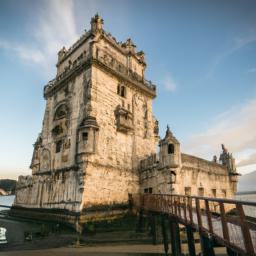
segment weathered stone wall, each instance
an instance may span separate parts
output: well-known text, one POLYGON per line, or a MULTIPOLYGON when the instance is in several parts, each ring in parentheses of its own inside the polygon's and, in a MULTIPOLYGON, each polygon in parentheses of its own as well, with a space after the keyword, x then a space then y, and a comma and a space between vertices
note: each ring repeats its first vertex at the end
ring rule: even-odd
POLYGON ((149 187, 153 193, 190 195, 211 197, 228 198, 233 198, 236 192, 237 177, 230 174, 226 166, 213 162, 209 161, 193 156, 185 154, 181 154, 181 165, 176 168, 170 168, 167 166, 164 168, 157 162, 153 165, 140 169, 140 189, 141 193, 148 192, 149 187))
MULTIPOLYGON (((86 154, 83 158, 87 163, 85 170, 84 192, 83 199, 83 207, 98 204, 105 204, 126 203, 128 199, 128 193, 135 193, 139 191, 138 174, 137 168, 140 159, 155 151, 156 143, 154 132, 154 123, 152 111, 152 98, 135 88, 134 85, 124 81, 113 75, 106 70, 95 65, 92 69, 91 92, 91 97, 90 101, 91 107, 91 115, 96 117, 99 128, 96 151, 95 154, 86 154), (130 122, 131 126, 127 131, 122 131, 118 130, 116 112, 119 106, 131 114, 131 118, 130 122), (125 86, 125 96, 123 97, 116 92, 119 85, 125 86)), ((104 55, 102 49, 104 50, 111 48, 111 53, 116 58, 121 55, 103 40, 98 42, 95 46, 99 58, 104 55)), ((125 57, 122 56, 117 60, 124 61, 125 57)))
POLYGON ((129 40, 123 44, 118 42, 111 36, 101 29, 101 19, 96 15, 92 20, 92 30, 85 33, 68 51, 64 48, 58 53, 57 74, 55 79, 49 82, 44 91, 44 95, 47 100, 42 130, 35 144, 31 167, 33 176, 20 177, 16 198, 15 205, 32 208, 67 209, 71 211, 78 211, 98 205, 127 203, 128 193, 139 191, 139 183, 138 166, 139 160, 147 155, 155 152, 156 145, 155 122, 152 112, 152 101, 155 96, 155 88, 152 84, 144 83, 144 71, 145 65, 143 52, 137 53, 134 44, 129 40))
POLYGON ((15 206, 30 208, 63 209, 76 212, 80 211, 80 205, 82 194, 79 188, 80 178, 80 172, 76 170, 72 170, 64 172, 58 172, 53 174, 49 174, 37 176, 20 176, 18 181, 18 185, 16 189, 15 206))
POLYGON ((188 193, 189 190, 191 195, 198 195, 210 197, 216 197, 233 198, 235 193, 233 185, 227 167, 217 163, 209 161, 193 156, 185 154, 181 154, 182 162, 182 168, 177 173, 176 182, 177 183, 173 184, 174 193, 183 194, 188 193))

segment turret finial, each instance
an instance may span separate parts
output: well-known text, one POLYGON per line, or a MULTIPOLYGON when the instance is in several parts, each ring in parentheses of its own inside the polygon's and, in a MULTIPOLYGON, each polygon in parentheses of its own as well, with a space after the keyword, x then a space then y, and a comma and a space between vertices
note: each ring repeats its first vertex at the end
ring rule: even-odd
POLYGON ((92 16, 91 23, 91 30, 94 34, 95 33, 102 31, 103 27, 104 21, 97 12, 93 18, 92 16))

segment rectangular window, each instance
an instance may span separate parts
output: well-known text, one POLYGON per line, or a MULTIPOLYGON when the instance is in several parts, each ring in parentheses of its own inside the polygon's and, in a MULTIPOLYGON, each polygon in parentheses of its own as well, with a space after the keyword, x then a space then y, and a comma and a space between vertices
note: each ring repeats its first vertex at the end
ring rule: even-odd
POLYGON ((88 133, 87 132, 83 132, 82 135, 82 139, 84 142, 88 141, 88 133))
POLYGON ((204 188, 200 187, 199 189, 198 187, 198 196, 199 196, 203 197, 204 195, 204 188))
POLYGON ((148 188, 145 188, 144 191, 144 193, 148 193, 148 188))
POLYGON ((216 194, 216 189, 212 189, 212 196, 215 197, 216 197, 217 193, 216 194))
POLYGON ((174 154, 174 144, 168 144, 168 154, 174 154))
POLYGON ((62 140, 60 140, 56 142, 56 153, 59 153, 61 151, 62 145, 62 140))
POLYGON ((152 187, 148 187, 150 188, 145 188, 144 191, 144 193, 147 193, 152 194, 152 187))
POLYGON ((226 190, 224 189, 222 189, 222 197, 225 198, 226 198, 226 190))
POLYGON ((191 194, 191 187, 185 187, 185 194, 186 196, 190 196, 191 194))

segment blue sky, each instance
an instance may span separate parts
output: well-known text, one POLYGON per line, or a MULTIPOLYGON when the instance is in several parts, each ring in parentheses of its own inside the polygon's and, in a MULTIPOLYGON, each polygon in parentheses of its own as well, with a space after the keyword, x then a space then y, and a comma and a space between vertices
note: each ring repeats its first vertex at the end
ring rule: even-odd
POLYGON ((139 49, 145 52, 148 65, 146 74, 157 86, 158 96, 154 103, 154 112, 160 123, 160 135, 164 134, 167 122, 181 143, 182 151, 209 159, 215 154, 220 154, 220 144, 224 143, 236 158, 241 172, 245 173, 256 169, 256 5, 256 1, 223 0, 219 1, 155 1, 151 0, 107 1, 80 1, 56 0, 28 1, 0 0, 0 91, 1 95, 0 108, 1 113, 0 138, 0 178, 15 178, 20 174, 30 174, 29 166, 33 150, 32 146, 41 128, 45 102, 43 98, 43 86, 54 77, 56 70, 57 51, 63 46, 69 47, 89 26, 91 17, 98 11, 105 21, 104 28, 121 42, 131 37, 139 49))

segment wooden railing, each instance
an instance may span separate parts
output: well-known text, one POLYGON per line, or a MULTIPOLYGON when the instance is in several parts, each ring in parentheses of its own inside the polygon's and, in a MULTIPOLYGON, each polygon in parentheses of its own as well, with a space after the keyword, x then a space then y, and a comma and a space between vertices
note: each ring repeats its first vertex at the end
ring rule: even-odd
POLYGON ((256 255, 256 202, 251 202, 226 199, 177 195, 149 194, 135 194, 130 197, 133 208, 142 210, 146 213, 151 212, 168 215, 177 219, 178 222, 187 226, 191 226, 199 232, 215 239, 221 244, 234 251, 246 255, 256 255))

